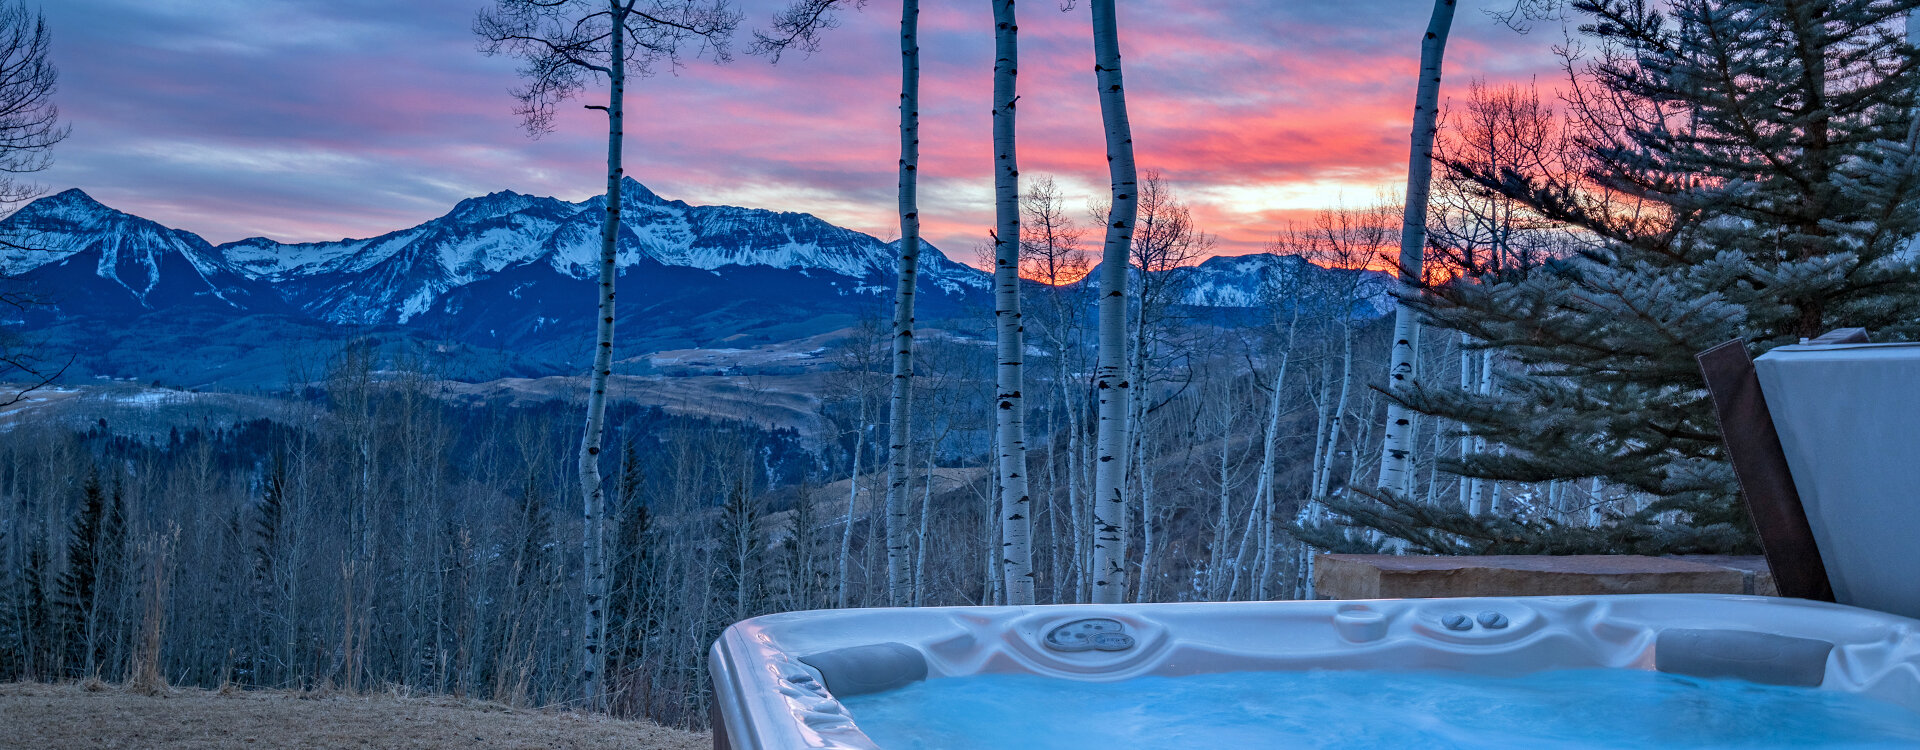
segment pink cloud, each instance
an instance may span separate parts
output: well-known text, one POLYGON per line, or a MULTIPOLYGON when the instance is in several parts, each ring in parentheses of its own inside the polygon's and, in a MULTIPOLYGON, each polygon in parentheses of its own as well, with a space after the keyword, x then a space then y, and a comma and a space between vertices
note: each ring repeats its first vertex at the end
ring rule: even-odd
MULTIPOLYGON (((248 15, 122 9, 117 17, 94 8, 127 0, 85 0, 48 7, 65 76, 59 102, 76 127, 45 180, 57 189, 76 185, 117 207, 221 241, 262 233, 291 241, 374 235, 433 217, 464 196, 504 188, 576 199, 599 193, 605 121, 596 113, 569 107, 554 134, 536 142, 523 138, 511 113, 512 61, 481 56, 468 35, 471 8, 355 1, 337 8, 302 6, 315 30, 295 44, 246 46, 248 15)), ((1164 171, 1226 253, 1254 252, 1285 221, 1340 201, 1361 202, 1403 180, 1414 68, 1427 6, 1408 0, 1298 4, 1237 0, 1122 8, 1122 42, 1139 163, 1164 171)), ((898 62, 896 8, 878 3, 846 16, 819 53, 771 65, 746 57, 722 68, 700 60, 634 86, 629 97, 628 172, 663 195, 696 203, 754 201, 760 207, 808 212, 880 236, 893 235, 898 62)), ((990 88, 992 27, 987 7, 940 3, 923 11, 922 206, 927 237, 961 261, 991 222, 990 88)), ((1021 157, 1024 175, 1051 175, 1087 191, 1073 200, 1099 198, 1107 182, 1085 7, 1066 14, 1040 2, 1022 7, 1021 157)), ((1472 76, 1511 80, 1555 70, 1544 35, 1519 36, 1462 7, 1447 68, 1449 92, 1462 92, 1472 76)), ((750 22, 764 18, 775 2, 746 2, 750 22)), ((278 20, 293 7, 266 2, 278 20)))

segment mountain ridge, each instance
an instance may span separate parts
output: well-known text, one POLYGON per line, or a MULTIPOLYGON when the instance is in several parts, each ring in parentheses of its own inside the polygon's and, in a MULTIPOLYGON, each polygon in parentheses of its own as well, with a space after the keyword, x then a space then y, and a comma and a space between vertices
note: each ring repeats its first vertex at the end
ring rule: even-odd
MULTIPOLYGON (((224 356, 265 357, 279 339, 379 335, 478 352, 512 353, 480 368, 522 374, 572 370, 588 355, 597 281, 603 197, 574 202, 504 190, 461 200, 440 217, 372 237, 288 244, 256 236, 214 246, 194 234, 108 207, 77 188, 40 198, 0 220, 0 236, 15 237, 20 247, 0 249, 0 271, 38 290, 47 303, 14 314, 6 322, 82 354, 109 341, 144 352, 139 356, 99 356, 117 363, 102 375, 148 379, 151 371, 195 373, 191 364, 150 362, 168 349, 127 337, 130 330, 148 330, 188 362, 199 356, 219 379, 263 377, 264 359, 246 368, 209 359, 224 356), (241 332, 241 342, 205 342, 205 330, 241 332)), ((623 350, 634 353, 803 338, 850 326, 862 316, 883 316, 891 303, 898 243, 833 225, 811 214, 727 206, 698 206, 667 199, 627 177, 617 254, 621 296, 617 326, 623 350)), ((931 244, 924 244, 916 314, 925 322, 991 310, 990 274, 952 261, 931 244)), ((1200 279, 1182 302, 1203 307, 1257 307, 1263 278, 1284 271, 1279 258, 1212 258, 1189 271, 1200 279)))

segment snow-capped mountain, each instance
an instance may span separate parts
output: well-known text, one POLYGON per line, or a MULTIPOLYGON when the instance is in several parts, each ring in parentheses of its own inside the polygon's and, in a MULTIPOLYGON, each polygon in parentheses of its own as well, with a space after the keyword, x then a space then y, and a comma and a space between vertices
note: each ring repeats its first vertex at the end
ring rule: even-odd
POLYGON ((0 271, 27 284, 67 315, 111 316, 165 309, 198 308, 245 313, 286 311, 286 305, 269 286, 230 264, 223 254, 196 235, 110 209, 76 189, 37 200, 9 216, 0 228, 15 247, 0 254, 0 271))
POLYGON ((1354 314, 1364 318, 1383 316, 1392 312, 1394 302, 1387 292, 1392 282, 1392 276, 1379 271, 1321 268, 1296 255, 1253 254, 1210 258, 1191 270, 1182 287, 1182 303, 1197 307, 1253 308, 1267 305, 1272 296, 1295 300, 1312 297, 1353 297, 1354 314))
MULTIPOLYGON (((194 372, 196 358, 261 375, 286 359, 286 341, 381 335, 487 352, 514 372, 571 371, 590 350, 603 198, 572 202, 505 191, 463 200, 440 218, 375 237, 315 243, 285 243, 253 237, 213 247, 198 236, 109 208, 75 189, 32 202, 0 222, 0 234, 20 246, 0 250, 0 270, 30 288, 43 301, 15 321, 66 340, 69 348, 117 363, 97 373, 147 379, 164 359, 169 376, 194 372)), ((793 341, 845 327, 864 315, 884 317, 891 305, 897 245, 804 214, 666 200, 630 178, 624 184, 617 261, 621 276, 618 330, 623 357, 667 350, 793 341)), ((1291 258, 1216 258, 1187 270, 1186 305, 1230 308, 1259 306, 1262 286, 1295 273, 1333 273, 1291 258)), ((917 315, 928 322, 991 309, 989 274, 951 261, 929 244, 923 251, 917 315)))
MULTIPOLYGON (((219 246, 227 262, 277 286, 291 303, 323 320, 351 324, 407 323, 445 301, 451 291, 514 269, 533 265, 568 279, 587 280, 597 275, 604 197, 574 203, 506 191, 463 201, 448 214, 412 228, 371 238, 319 243, 282 244, 258 237, 219 246)), ((726 206, 695 206, 665 199, 628 177, 622 187, 622 221, 617 258, 623 274, 646 260, 663 266, 713 271, 729 267, 764 267, 844 276, 848 291, 872 293, 878 286, 860 283, 891 277, 893 249, 875 237, 829 224, 811 215, 726 206)), ((938 256, 929 261, 929 280, 941 292, 960 295, 987 287, 983 275, 938 256)))

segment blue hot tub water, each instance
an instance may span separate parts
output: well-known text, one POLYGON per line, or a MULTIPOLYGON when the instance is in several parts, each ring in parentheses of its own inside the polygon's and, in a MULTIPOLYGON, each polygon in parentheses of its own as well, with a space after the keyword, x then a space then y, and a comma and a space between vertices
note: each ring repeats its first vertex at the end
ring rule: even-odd
POLYGON ((1518 677, 1488 677, 1455 672, 1310 671, 1239 672, 1094 683, 1026 675, 987 675, 931 679, 894 691, 851 697, 843 701, 858 726, 885 750, 1072 750, 1279 748, 1562 749, 1595 748, 1920 748, 1920 715, 1896 705, 1838 691, 1768 686, 1733 680, 1712 680, 1633 670, 1593 669, 1549 671, 1518 677))

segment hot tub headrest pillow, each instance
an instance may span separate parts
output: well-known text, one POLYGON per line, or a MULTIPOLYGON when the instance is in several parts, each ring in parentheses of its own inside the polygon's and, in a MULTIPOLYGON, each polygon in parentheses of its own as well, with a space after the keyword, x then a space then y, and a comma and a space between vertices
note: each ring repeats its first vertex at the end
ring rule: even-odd
POLYGON ((1827 641, 1751 631, 1716 629, 1665 629, 1657 635, 1655 647, 1655 667, 1662 672, 1709 678, 1729 677, 1766 684, 1817 688, 1823 683, 1829 655, 1835 645, 1827 641))
POLYGON ((799 661, 819 671, 829 692, 839 698, 894 689, 925 679, 928 669, 924 655, 914 647, 896 641, 838 649, 802 657, 799 661))

